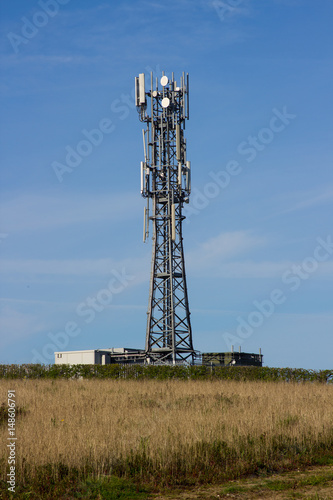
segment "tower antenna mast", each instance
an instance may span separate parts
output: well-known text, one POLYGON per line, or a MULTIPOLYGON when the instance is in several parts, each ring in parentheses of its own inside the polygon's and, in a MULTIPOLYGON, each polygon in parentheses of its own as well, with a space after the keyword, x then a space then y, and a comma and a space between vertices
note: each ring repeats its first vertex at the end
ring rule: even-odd
POLYGON ((153 227, 153 241, 151 272, 145 349, 147 362, 173 364, 186 362, 193 363, 195 352, 193 348, 192 335, 187 290, 183 247, 182 224, 185 217, 182 213, 183 204, 188 202, 191 189, 191 166, 186 157, 186 141, 184 137, 185 123, 189 116, 189 75, 183 73, 178 87, 173 74, 170 80, 164 73, 160 81, 151 74, 149 91, 145 92, 145 74, 141 73, 135 80, 135 98, 140 120, 147 124, 143 131, 144 159, 141 163, 141 195, 148 200, 144 211, 143 241, 148 238, 150 220, 153 227))

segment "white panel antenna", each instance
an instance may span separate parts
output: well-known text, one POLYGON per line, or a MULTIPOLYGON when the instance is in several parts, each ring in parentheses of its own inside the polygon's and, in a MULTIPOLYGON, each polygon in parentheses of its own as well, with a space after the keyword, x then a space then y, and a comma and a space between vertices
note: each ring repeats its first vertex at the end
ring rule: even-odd
POLYGON ((139 104, 142 105, 146 105, 145 85, 145 75, 146 74, 143 73, 139 74, 139 104))
POLYGON ((181 191, 182 187, 182 164, 179 160, 178 169, 178 186, 180 189, 181 191))
POLYGON ((175 214, 175 205, 174 202, 171 206, 171 237, 172 241, 175 241, 176 237, 176 231, 175 214))
POLYGON ((181 161, 181 132, 180 125, 178 124, 176 124, 176 153, 177 161, 181 161))
POLYGON ((141 194, 143 194, 144 190, 144 162, 141 161, 140 164, 141 170, 140 174, 141 172, 141 194))
POLYGON ((191 192, 191 163, 192 162, 188 161, 186 163, 186 190, 188 193, 189 195, 191 192))

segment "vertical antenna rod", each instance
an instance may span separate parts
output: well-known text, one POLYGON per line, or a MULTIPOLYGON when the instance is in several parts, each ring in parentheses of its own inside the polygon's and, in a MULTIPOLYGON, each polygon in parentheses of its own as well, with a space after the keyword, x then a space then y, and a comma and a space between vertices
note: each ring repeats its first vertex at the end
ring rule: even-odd
POLYGON ((193 363, 195 353, 193 346, 186 280, 182 230, 182 223, 185 218, 182 213, 183 204, 189 202, 190 189, 190 162, 186 160, 186 141, 184 137, 185 121, 189 116, 189 77, 183 73, 178 87, 173 74, 171 81, 164 73, 159 82, 150 75, 150 91, 145 91, 145 74, 141 73, 135 80, 135 98, 140 121, 146 123, 146 129, 143 133, 144 143, 144 162, 141 162, 141 195, 148 200, 144 216, 144 241, 147 237, 149 221, 152 221, 153 229, 152 261, 146 333, 146 359, 148 363, 193 363), (148 211, 149 198, 152 200, 152 209, 148 211))

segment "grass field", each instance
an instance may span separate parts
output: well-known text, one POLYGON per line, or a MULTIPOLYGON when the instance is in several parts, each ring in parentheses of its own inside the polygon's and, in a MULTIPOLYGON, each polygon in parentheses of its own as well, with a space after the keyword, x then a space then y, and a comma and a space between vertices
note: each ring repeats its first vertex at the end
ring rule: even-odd
POLYGON ((332 466, 311 467, 304 470, 298 469, 292 472, 287 472, 271 475, 267 477, 264 476, 244 478, 239 480, 233 480, 223 485, 216 484, 212 485, 202 485, 184 490, 180 489, 163 492, 154 496, 154 500, 208 500, 229 499, 248 500, 252 499, 283 500, 295 499, 312 500, 332 500, 333 496, 333 467, 332 466))
MULTIPOLYGON (((218 484, 252 475, 257 476, 301 468, 314 464, 329 464, 333 454, 333 385, 313 383, 296 384, 292 383, 215 381, 53 380, 0 380, 2 402, 6 404, 7 389, 16 389, 17 429, 16 498, 127 498, 131 499, 150 498, 161 492, 171 491, 176 488, 198 488, 211 483, 218 484)), ((6 471, 8 452, 3 446, 1 458, 1 498, 7 498, 6 471)), ((0 428, 1 442, 5 443, 8 435, 6 411, 2 411, 0 428)))

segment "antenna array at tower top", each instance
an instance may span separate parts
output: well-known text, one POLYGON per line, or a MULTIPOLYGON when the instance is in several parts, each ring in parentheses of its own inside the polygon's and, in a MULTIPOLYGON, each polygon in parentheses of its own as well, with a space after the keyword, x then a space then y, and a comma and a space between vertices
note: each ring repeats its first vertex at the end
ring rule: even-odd
POLYGON ((136 105, 139 109, 140 117, 140 121, 146 121, 151 119, 154 115, 154 104, 156 104, 162 109, 164 118, 173 118, 175 110, 179 120, 184 120, 189 118, 189 75, 183 72, 180 81, 180 85, 178 86, 173 73, 171 80, 164 73, 159 82, 158 77, 154 78, 152 72, 150 79, 150 90, 146 92, 145 74, 141 73, 135 80, 135 97, 136 105), (151 111, 149 116, 147 112, 147 97, 151 98, 151 111))

